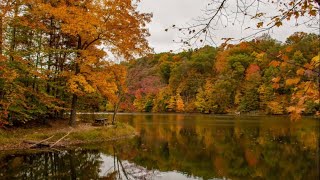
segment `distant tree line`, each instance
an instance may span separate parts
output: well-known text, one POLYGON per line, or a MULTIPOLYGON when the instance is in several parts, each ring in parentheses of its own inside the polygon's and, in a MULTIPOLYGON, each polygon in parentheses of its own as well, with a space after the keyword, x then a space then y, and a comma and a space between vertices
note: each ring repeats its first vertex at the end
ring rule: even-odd
POLYGON ((269 114, 291 114, 292 119, 299 119, 301 114, 319 114, 319 51, 320 36, 299 32, 289 36, 284 44, 265 35, 251 41, 230 45, 223 45, 216 48, 208 46, 175 54, 171 53, 164 53, 147 56, 128 63, 128 91, 126 100, 121 105, 122 110, 129 111, 158 112, 186 112, 219 113, 250 112, 254 111, 269 114))

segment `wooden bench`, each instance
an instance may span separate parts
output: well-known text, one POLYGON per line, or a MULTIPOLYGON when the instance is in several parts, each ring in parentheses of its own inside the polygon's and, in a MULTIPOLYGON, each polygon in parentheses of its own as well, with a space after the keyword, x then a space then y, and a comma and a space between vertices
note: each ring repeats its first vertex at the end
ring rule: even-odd
POLYGON ((108 118, 101 118, 99 119, 95 119, 94 124, 92 125, 103 126, 111 124, 108 122, 108 118))

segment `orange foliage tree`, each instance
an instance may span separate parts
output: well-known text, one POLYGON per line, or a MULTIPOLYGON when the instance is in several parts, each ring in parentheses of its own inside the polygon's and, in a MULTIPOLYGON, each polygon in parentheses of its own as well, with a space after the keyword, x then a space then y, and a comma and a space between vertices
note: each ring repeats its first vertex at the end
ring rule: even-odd
MULTIPOLYGON (((1 30, 1 48, 4 53, 3 64, 14 64, 13 72, 19 70, 18 74, 28 79, 22 83, 20 78, 15 78, 15 82, 23 92, 15 90, 14 94, 22 94, 25 98, 27 93, 31 93, 34 98, 41 92, 45 95, 36 98, 44 105, 49 101, 58 100, 68 101, 71 92, 71 106, 60 104, 45 105, 47 110, 43 109, 45 115, 51 111, 55 114, 71 108, 69 125, 75 125, 78 96, 95 93, 101 93, 110 98, 117 92, 117 86, 114 80, 114 74, 108 71, 110 65, 107 52, 124 59, 131 59, 136 55, 141 55, 149 50, 148 44, 145 38, 149 35, 145 25, 150 21, 151 15, 138 12, 136 4, 140 1, 118 0, 111 1, 107 0, 91 1, 64 0, 60 1, 28 0, 20 0, 16 1, 8 1, 0 3, 1 8, 0 17, 2 28, 7 30, 4 38, 1 30), (41 100, 40 97, 46 97, 46 100, 41 100), (53 105, 56 109, 52 110, 53 105), (2 41, 5 37, 6 41, 2 41)), ((5 92, 1 99, 1 111, 5 111, 10 94, 8 90, 1 90, 5 92)), ((28 107, 21 102, 18 110, 11 105, 11 114, 15 114, 13 110, 20 112, 28 107)), ((19 102, 17 98, 13 98, 15 102, 19 102)), ((10 86, 7 82, 4 87, 10 86)), ((25 101, 31 100, 27 97, 25 101)))

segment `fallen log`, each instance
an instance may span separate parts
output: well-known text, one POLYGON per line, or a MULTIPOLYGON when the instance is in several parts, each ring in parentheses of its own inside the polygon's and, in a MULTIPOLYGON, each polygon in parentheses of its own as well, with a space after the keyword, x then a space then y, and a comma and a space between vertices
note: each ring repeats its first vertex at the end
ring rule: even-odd
POLYGON ((63 139, 68 136, 71 132, 70 130, 68 133, 57 141, 51 145, 50 146, 51 149, 53 147, 63 139))
POLYGON ((49 140, 55 136, 53 134, 52 136, 48 138, 34 144, 29 147, 30 148, 37 146, 40 144, 44 143, 44 142, 49 140))
POLYGON ((23 142, 28 144, 32 144, 33 145, 28 148, 37 147, 50 147, 50 143, 46 142, 38 143, 40 142, 28 140, 24 140, 23 142))

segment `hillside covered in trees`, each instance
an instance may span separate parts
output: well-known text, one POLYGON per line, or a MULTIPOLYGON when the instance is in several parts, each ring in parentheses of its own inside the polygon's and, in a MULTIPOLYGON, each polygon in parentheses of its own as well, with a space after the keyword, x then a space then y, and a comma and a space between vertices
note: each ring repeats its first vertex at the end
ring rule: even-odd
POLYGON ((300 113, 309 114, 319 113, 319 93, 318 89, 319 67, 319 36, 314 34, 296 33, 287 38, 286 43, 281 43, 267 36, 263 36, 254 40, 234 45, 223 45, 217 48, 206 46, 202 48, 178 53, 164 53, 147 56, 124 64, 128 69, 128 89, 120 108, 124 111, 155 112, 189 112, 212 113, 232 113, 236 111, 247 112, 260 112, 268 114, 285 114, 292 113, 292 119, 298 118, 300 113))

